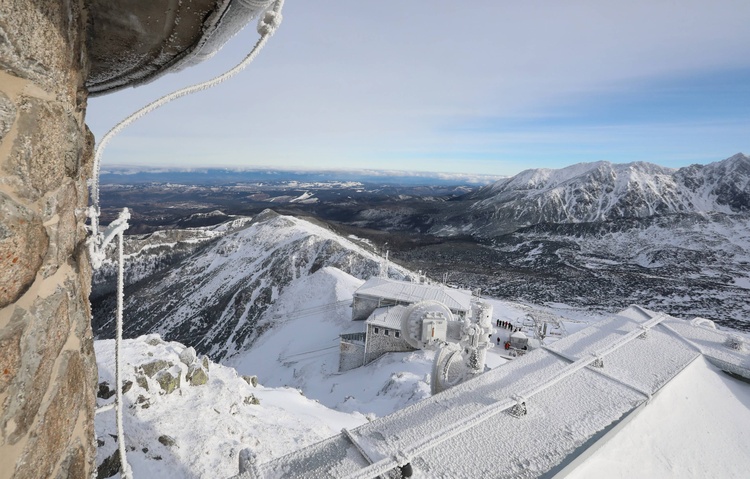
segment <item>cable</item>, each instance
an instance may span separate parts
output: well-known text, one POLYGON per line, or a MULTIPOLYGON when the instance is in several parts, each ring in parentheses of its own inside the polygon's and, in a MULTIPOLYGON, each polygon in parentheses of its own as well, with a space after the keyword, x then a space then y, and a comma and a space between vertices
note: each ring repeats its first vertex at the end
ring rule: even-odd
POLYGON ((308 354, 332 349, 336 348, 337 350, 340 346, 338 344, 336 345, 324 348, 297 353, 289 355, 283 358, 279 358, 281 362, 285 362, 291 358, 308 354))
MULTIPOLYGON (((94 166, 91 187, 92 205, 88 208, 87 213, 91 221, 91 236, 88 241, 90 262, 95 269, 101 266, 105 248, 116 235, 118 247, 118 274, 115 354, 116 396, 115 403, 117 432, 121 474, 122 479, 132 479, 132 471, 127 461, 122 414, 122 358, 121 354, 124 293, 124 272, 123 239, 124 232, 129 226, 127 221, 130 217, 128 209, 124 208, 119 217, 102 234, 99 230, 100 207, 99 194, 99 180, 102 156, 107 144, 121 131, 135 121, 167 103, 184 96, 213 87, 233 77, 249 65, 257 56, 270 38, 278 28, 282 19, 281 10, 285 0, 276 0, 271 8, 265 11, 258 22, 257 31, 261 36, 249 54, 232 69, 208 81, 181 89, 164 96, 135 112, 119 123, 105 134, 96 148, 94 158, 94 166)), ((265 8, 271 0, 236 0, 247 6, 258 8, 265 8)))
MULTIPOLYGON (((257 27, 257 31, 261 36, 251 51, 243 60, 230 70, 210 80, 175 91, 158 99, 135 112, 120 122, 103 136, 95 151, 92 182, 91 186, 92 204, 88 212, 91 222, 91 229, 94 236, 98 235, 100 210, 99 193, 99 177, 103 153, 108 143, 121 131, 135 121, 158 108, 178 98, 213 87, 233 77, 247 67, 257 56, 270 38, 277 30, 282 20, 281 11, 285 0, 276 0, 272 8, 262 14, 257 27)), ((249 2, 249 5, 254 6, 261 2, 249 2)))

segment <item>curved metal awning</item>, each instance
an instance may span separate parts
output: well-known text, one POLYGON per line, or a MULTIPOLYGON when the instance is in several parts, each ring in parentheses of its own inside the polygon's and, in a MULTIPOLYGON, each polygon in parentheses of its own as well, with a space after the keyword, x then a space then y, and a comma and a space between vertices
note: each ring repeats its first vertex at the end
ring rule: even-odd
POLYGON ((89 28, 87 42, 90 68, 86 83, 90 96, 101 95, 154 80, 166 72, 175 71, 198 63, 210 57, 244 26, 271 4, 274 0, 86 0, 89 17, 89 28))

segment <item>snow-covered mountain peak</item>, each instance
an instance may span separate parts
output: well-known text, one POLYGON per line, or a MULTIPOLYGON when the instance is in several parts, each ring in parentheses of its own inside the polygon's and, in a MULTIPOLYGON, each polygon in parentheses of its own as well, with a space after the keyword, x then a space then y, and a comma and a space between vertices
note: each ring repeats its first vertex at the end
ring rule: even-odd
POLYGON ((614 164, 609 162, 581 163, 557 170, 545 169, 528 170, 483 188, 468 197, 470 215, 466 215, 465 208, 446 220, 450 226, 439 225, 432 230, 436 234, 470 233, 477 236, 494 236, 511 232, 523 227, 547 223, 582 223, 617 220, 623 218, 642 218, 675 213, 709 213, 740 214, 750 211, 750 158, 740 153, 725 160, 707 165, 695 165, 679 169, 668 168, 645 162, 614 164))
MULTIPOLYGON (((267 210, 246 223, 237 225, 238 219, 232 220, 234 226, 204 242, 189 255, 178 257, 169 266, 128 287, 125 308, 126 321, 125 335, 131 337, 156 331, 166 338, 191 344, 200 352, 210 354, 212 358, 220 359, 246 349, 270 323, 266 315, 267 310, 290 285, 326 267, 335 267, 362 280, 379 274, 385 260, 370 250, 338 235, 323 225, 297 218, 277 214, 267 210)), ((113 297, 97 305, 94 321, 95 332, 107 334, 113 323, 113 297)), ((392 277, 404 279, 414 276, 411 272, 391 263, 387 273, 392 277)), ((130 264, 138 264, 138 254, 128 259, 130 264)), ((157 255, 149 263, 160 263, 157 255)), ((222 229, 214 227, 212 233, 222 229)))
POLYGON ((750 156, 746 155, 741 152, 739 152, 734 155, 718 163, 741 163, 745 165, 750 165, 750 156))
POLYGON ((636 162, 625 164, 614 164, 607 161, 600 161, 592 163, 580 163, 559 169, 550 169, 546 168, 526 170, 511 178, 500 180, 491 185, 480 190, 479 196, 513 190, 546 190, 594 181, 614 186, 618 185, 620 190, 624 189, 623 186, 632 183, 640 183, 654 176, 671 176, 676 170, 644 162, 636 162))

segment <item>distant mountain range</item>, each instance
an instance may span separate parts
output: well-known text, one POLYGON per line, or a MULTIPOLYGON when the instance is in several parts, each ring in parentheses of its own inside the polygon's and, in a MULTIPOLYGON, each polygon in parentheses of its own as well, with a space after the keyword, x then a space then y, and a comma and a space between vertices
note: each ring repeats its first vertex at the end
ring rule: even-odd
POLYGON ((493 237, 513 232, 521 228, 541 224, 587 223, 658 216, 679 213, 713 213, 736 214, 750 213, 750 157, 739 153, 727 159, 706 165, 694 165, 678 169, 667 168, 648 163, 613 164, 608 162, 584 163, 557 170, 547 169, 526 170, 513 177, 500 180, 463 197, 442 217, 437 219, 430 233, 446 236, 466 234, 479 237, 493 237))
POLYGON ((264 168, 152 168, 140 166, 114 166, 101 170, 100 181, 104 184, 174 183, 208 185, 224 185, 240 183, 275 182, 333 183, 338 182, 357 182, 371 184, 396 185, 486 185, 503 177, 497 175, 385 170, 299 170, 264 168))

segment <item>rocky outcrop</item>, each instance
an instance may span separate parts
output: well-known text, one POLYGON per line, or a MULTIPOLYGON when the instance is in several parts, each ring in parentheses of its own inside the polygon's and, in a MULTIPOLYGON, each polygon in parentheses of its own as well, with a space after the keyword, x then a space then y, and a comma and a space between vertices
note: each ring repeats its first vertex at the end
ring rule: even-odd
POLYGON ((93 414, 97 383, 88 298, 91 274, 83 246, 86 237, 83 212, 87 202, 86 180, 90 177, 93 140, 84 123, 87 94, 83 86, 87 71, 84 34, 87 21, 82 0, 59 1, 9 0, 0 5, 0 465, 0 478, 90 477, 94 458, 93 414))

